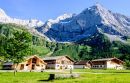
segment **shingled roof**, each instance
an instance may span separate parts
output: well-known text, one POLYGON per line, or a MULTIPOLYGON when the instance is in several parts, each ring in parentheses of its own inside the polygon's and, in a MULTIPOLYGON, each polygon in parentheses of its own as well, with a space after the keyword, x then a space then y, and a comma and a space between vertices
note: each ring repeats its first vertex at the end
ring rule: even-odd
POLYGON ((2 64, 5 65, 13 65, 15 63, 9 62, 4 63, 6 64, 2 64))
POLYGON ((92 62, 89 60, 85 60, 83 61, 79 61, 74 64, 75 65, 85 65, 89 62, 92 62))
POLYGON ((64 56, 60 56, 48 57, 42 59, 43 61, 50 60, 56 60, 61 58, 66 57, 73 61, 74 63, 74 60, 73 60, 69 57, 66 55, 64 56))

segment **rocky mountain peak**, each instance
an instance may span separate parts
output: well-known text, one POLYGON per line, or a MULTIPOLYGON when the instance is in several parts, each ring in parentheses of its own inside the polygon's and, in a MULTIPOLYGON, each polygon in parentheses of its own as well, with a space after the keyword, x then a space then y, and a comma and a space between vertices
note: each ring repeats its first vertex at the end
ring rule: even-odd
MULTIPOLYGON (((93 18, 95 18, 95 20, 99 20, 97 21, 98 23, 96 23, 96 24, 102 24, 103 23, 103 24, 119 24, 113 15, 112 15, 115 14, 106 9, 101 5, 99 3, 94 4, 94 5, 84 10, 83 11, 81 14, 86 14, 86 15, 89 15, 90 18, 91 18, 91 16, 93 16, 93 18)), ((95 22, 96 22, 96 21, 95 22)), ((94 24, 95 24, 95 23, 94 24)))
POLYGON ((104 6, 100 5, 97 1, 97 3, 92 6, 95 6, 100 7, 100 8, 104 6))
POLYGON ((130 32, 130 17, 129 17, 119 14, 114 13, 109 11, 102 6, 98 3, 97 3, 92 6, 83 10, 80 14, 76 15, 70 14, 65 14, 60 16, 55 20, 49 20, 45 23, 41 29, 39 27, 38 31, 44 34, 51 39, 61 42, 64 42, 77 41, 81 39, 90 37, 91 36, 96 33, 100 33, 104 34, 104 33, 112 35, 117 35, 121 36, 126 35, 130 35, 129 30, 130 32))
POLYGON ((14 23, 24 25, 31 27, 38 27, 43 26, 44 23, 35 19, 34 20, 32 19, 28 20, 24 20, 13 18, 9 18, 11 17, 7 16, 5 12, 0 8, 0 22, 3 23, 14 23))
POLYGON ((94 10, 98 12, 102 12, 107 11, 103 6, 98 3, 94 4, 91 8, 90 6, 90 9, 92 12, 94 10))
POLYGON ((0 16, 5 16, 6 14, 0 7, 0 16))
POLYGON ((60 15, 59 18, 58 16, 56 20, 49 19, 43 26, 43 27, 50 28, 52 27, 50 26, 56 23, 64 23, 70 21, 70 19, 76 16, 76 14, 62 14, 64 15, 60 15))
POLYGON ((98 3, 97 3, 92 6, 88 8, 87 7, 84 11, 83 9, 83 12, 89 11, 87 10, 95 12, 106 11, 106 10, 103 6, 98 3))
POLYGON ((72 18, 73 14, 64 14, 60 16, 55 20, 65 20, 67 18, 72 18))

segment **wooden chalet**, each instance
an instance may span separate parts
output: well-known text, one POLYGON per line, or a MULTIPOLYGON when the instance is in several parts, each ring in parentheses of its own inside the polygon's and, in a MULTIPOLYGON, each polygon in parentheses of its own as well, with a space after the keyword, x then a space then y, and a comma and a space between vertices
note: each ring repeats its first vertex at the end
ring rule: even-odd
MULTIPOLYGON (((46 66, 46 63, 40 59, 37 55, 32 55, 34 56, 26 57, 24 58, 26 59, 25 62, 19 63, 17 67, 17 69, 22 70, 44 70, 46 66)), ((3 69, 14 69, 16 65, 11 62, 6 62, 8 63, 3 64, 3 69)))
POLYGON ((46 68, 49 69, 68 69, 72 68, 73 70, 74 59, 73 61, 70 57, 66 56, 57 56, 53 57, 47 57, 42 59, 43 61, 47 63, 46 68))
POLYGON ((111 68, 118 69, 123 69, 123 64, 124 64, 126 63, 116 58, 105 58, 103 59, 98 59, 92 60, 92 68, 95 69, 104 69, 109 68, 107 69, 111 68))

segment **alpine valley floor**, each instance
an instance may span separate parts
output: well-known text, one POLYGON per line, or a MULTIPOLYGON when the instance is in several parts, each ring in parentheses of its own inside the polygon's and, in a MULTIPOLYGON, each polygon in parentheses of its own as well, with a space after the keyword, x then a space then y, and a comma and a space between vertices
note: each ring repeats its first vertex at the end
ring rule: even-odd
POLYGON ((130 78, 130 70, 102 70, 98 69, 100 70, 92 69, 75 69, 74 68, 73 73, 78 73, 82 75, 81 78, 74 78, 62 79, 48 80, 49 76, 49 74, 60 73, 58 74, 63 73, 69 73, 69 70, 64 70, 60 72, 46 72, 50 70, 45 70, 47 71, 42 73, 40 72, 22 72, 18 71, 16 76, 14 76, 13 72, 0 72, 0 82, 3 83, 44 83, 42 82, 46 83, 50 82, 57 83, 76 83, 74 82, 79 83, 115 83, 113 82, 120 83, 129 83, 130 81, 129 76, 130 78))

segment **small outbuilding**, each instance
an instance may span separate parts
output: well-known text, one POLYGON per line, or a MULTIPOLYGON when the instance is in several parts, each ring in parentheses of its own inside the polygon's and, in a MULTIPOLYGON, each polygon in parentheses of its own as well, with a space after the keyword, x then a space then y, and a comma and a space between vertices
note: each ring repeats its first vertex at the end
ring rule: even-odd
POLYGON ((92 64, 93 63, 89 60, 86 60, 82 61, 76 61, 74 64, 74 69, 90 69, 92 64))
POLYGON ((15 68, 15 65, 11 62, 7 62, 2 65, 3 66, 3 70, 11 70, 15 68))

